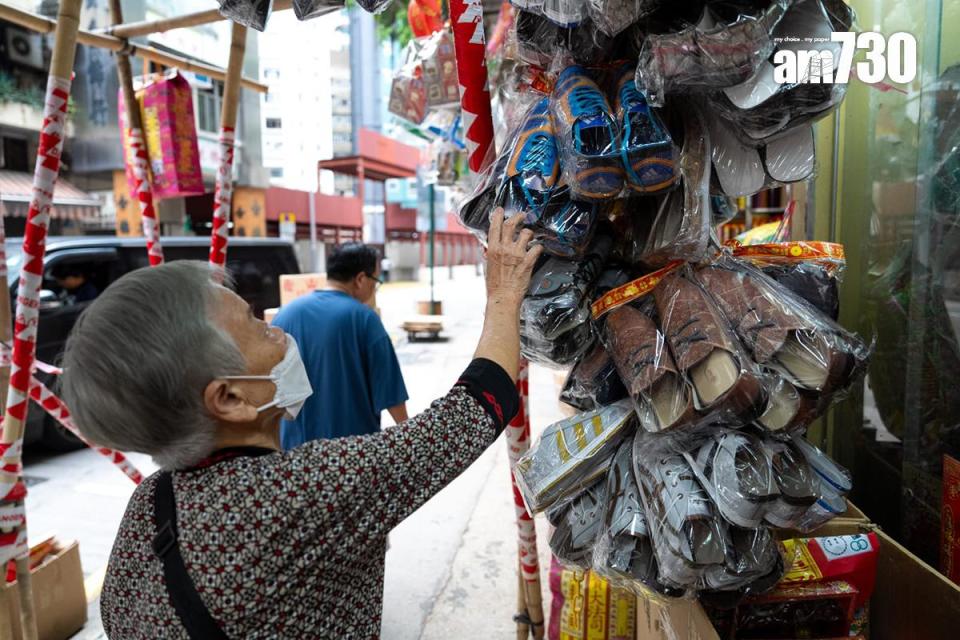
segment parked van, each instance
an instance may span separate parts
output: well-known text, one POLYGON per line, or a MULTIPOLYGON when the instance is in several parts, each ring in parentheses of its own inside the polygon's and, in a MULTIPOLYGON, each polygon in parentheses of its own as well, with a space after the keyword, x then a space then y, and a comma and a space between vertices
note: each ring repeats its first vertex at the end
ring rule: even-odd
MULTIPOLYGON (((46 363, 58 364, 68 335, 79 315, 99 293, 124 274, 149 265, 144 238, 88 237, 52 237, 47 239, 36 358, 46 363), (77 281, 85 282, 80 294, 76 294, 77 281)), ((252 305, 257 316, 261 318, 265 309, 278 307, 280 303, 279 278, 281 274, 300 273, 293 244, 277 239, 231 238, 227 253, 227 265, 236 282, 236 292, 252 305)), ((39 442, 55 450, 68 450, 81 447, 82 443, 32 403, 25 433, 25 444, 39 442)), ((188 259, 207 261, 210 243, 208 237, 163 237, 163 248, 166 261, 188 259)), ((22 238, 9 238, 6 243, 8 278, 12 307, 15 311, 17 283, 22 262, 22 238)), ((56 390, 56 377, 37 371, 36 376, 56 390)), ((149 336, 150 327, 144 327, 145 339, 149 336)))

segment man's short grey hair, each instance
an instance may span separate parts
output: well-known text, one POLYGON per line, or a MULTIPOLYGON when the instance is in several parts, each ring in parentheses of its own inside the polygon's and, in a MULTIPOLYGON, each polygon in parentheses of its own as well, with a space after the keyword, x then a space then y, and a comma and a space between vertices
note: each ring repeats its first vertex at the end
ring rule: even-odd
POLYGON ((230 335, 210 319, 220 288, 212 279, 216 269, 205 262, 179 261, 156 267, 139 269, 121 277, 100 295, 81 316, 67 340, 63 361, 62 393, 82 434, 97 445, 149 454, 164 469, 188 468, 212 452, 215 445, 215 422, 205 409, 203 394, 206 385, 216 378, 245 372, 245 358, 230 335))

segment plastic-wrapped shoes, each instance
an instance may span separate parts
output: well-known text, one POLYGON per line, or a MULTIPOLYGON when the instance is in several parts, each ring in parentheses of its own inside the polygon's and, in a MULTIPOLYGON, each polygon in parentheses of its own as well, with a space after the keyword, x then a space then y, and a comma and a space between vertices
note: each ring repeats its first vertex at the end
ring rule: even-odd
POLYGON ((746 416, 756 412, 762 399, 762 390, 756 365, 750 360, 729 328, 726 319, 703 288, 676 272, 670 274, 655 288, 653 293, 661 325, 679 370, 689 378, 693 386, 695 405, 700 411, 719 411, 736 416, 746 416))
MULTIPOLYGON (((535 360, 547 355, 536 351, 530 354, 531 348, 546 343, 551 351, 566 340, 566 335, 586 326, 588 335, 590 314, 588 293, 598 278, 612 246, 612 238, 604 232, 597 235, 583 259, 577 262, 553 257, 543 260, 535 270, 526 296, 521 306, 521 336, 524 353, 532 355, 535 360)), ((575 346, 581 349, 572 357, 577 358, 590 346, 590 341, 582 341, 575 346)), ((568 362, 553 361, 557 364, 567 364, 568 362)))
POLYGON ((779 493, 770 464, 759 439, 740 432, 729 430, 717 430, 696 452, 683 454, 723 517, 738 527, 753 529, 759 527, 771 502, 777 499, 779 493))
POLYGON ((623 170, 618 147, 619 133, 607 99, 583 67, 573 64, 559 74, 554 90, 551 107, 561 153, 561 163, 567 184, 578 197, 590 200, 600 200, 614 197, 621 191, 623 184, 623 170))
POLYGON ((649 315, 631 305, 625 305, 612 311, 607 315, 603 333, 603 339, 634 402, 641 425, 645 430, 652 432, 667 430, 691 420, 695 415, 690 390, 680 374, 667 347, 664 338, 649 315))
POLYGON ((535 446, 522 456, 516 465, 514 475, 527 507, 533 513, 538 513, 548 508, 565 496, 576 495, 582 487, 590 485, 607 471, 611 457, 622 439, 630 435, 634 424, 632 407, 628 401, 620 401, 595 411, 579 414, 546 428, 535 446))
POLYGON ((679 177, 678 163, 679 155, 667 129, 654 110, 649 106, 645 97, 636 85, 632 68, 628 65, 621 69, 614 105, 621 130, 621 153, 626 173, 628 187, 640 193, 653 193, 672 187, 679 177))
POLYGON ((710 566, 722 565, 726 558, 726 542, 723 525, 717 517, 712 503, 683 456, 677 453, 644 452, 647 440, 639 433, 634 442, 634 456, 635 472, 649 519, 649 525, 659 565, 661 581, 681 588, 698 586, 710 566))
POLYGON ((611 357, 602 345, 596 344, 573 368, 567 378, 560 396, 561 401, 582 411, 592 410, 597 407, 612 403, 627 397, 626 391, 611 357))
POLYGON ((559 521, 549 543, 554 555, 567 566, 577 566, 588 570, 592 565, 594 543, 603 530, 604 512, 606 501, 606 480, 600 480, 572 499, 559 521))
POLYGON ((566 186, 559 186, 553 192, 534 227, 535 239, 542 243, 547 254, 572 259, 582 258, 588 249, 604 210, 603 204, 572 199, 569 190, 566 186))
POLYGON ((770 504, 764 516, 767 522, 779 528, 796 528, 802 520, 804 515, 817 500, 819 489, 817 479, 802 453, 792 441, 782 441, 766 438, 763 442, 764 451, 770 462, 773 475, 779 491, 777 499, 770 504))
POLYGON ((507 152, 502 154, 481 182, 476 192, 461 206, 460 216, 466 226, 485 233, 489 228, 489 213, 496 207, 503 207, 506 217, 518 212, 526 212, 532 223, 537 221, 545 209, 559 178, 559 159, 553 125, 549 110, 549 101, 546 97, 534 104, 527 113, 514 135, 507 152))

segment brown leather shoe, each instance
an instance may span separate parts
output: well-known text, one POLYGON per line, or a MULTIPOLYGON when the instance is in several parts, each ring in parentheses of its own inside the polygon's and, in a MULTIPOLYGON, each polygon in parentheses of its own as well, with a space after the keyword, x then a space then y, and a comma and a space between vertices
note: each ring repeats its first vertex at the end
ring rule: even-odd
POLYGON ((845 345, 842 337, 831 329, 825 318, 819 318, 813 309, 799 303, 782 287, 761 273, 750 270, 732 262, 728 265, 713 265, 701 268, 696 273, 697 280, 710 292, 758 363, 782 370, 792 383, 801 388, 827 393, 847 385, 854 366, 852 345, 845 345))
POLYGON ((622 379, 636 405, 641 424, 646 431, 655 432, 666 430, 689 421, 695 417, 690 390, 678 371, 661 334, 652 319, 644 312, 630 305, 623 305, 608 314, 604 330, 604 338, 622 379))
POLYGON ((758 368, 747 356, 727 323, 726 319, 708 294, 702 288, 679 273, 671 273, 654 290, 654 298, 661 324, 678 368, 691 382, 694 389, 695 405, 701 412, 723 410, 741 416, 755 411, 763 399, 758 368))

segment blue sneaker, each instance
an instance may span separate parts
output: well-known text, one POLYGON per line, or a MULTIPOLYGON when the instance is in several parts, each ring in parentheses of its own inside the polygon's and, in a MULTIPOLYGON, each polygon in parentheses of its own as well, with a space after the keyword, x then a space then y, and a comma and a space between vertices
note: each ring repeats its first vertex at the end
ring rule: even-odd
POLYGON ((588 202, 571 199, 569 189, 561 187, 557 189, 544 211, 535 230, 535 238, 543 243, 545 252, 551 255, 573 259, 578 259, 583 257, 594 235, 603 205, 595 202, 588 202))
POLYGON ((623 169, 619 156, 619 138, 617 125, 611 113, 610 105, 602 92, 583 67, 574 64, 560 72, 554 91, 552 107, 559 145, 563 155, 561 164, 568 183, 576 196, 590 200, 600 200, 615 197, 623 188, 623 169))
POLYGON ((616 113, 621 126, 622 140, 621 154, 629 188, 640 193, 654 193, 674 186, 678 178, 677 161, 679 154, 666 127, 647 102, 646 98, 636 85, 633 68, 628 65, 622 68, 616 96, 616 113))
POLYGON ((489 228, 489 214, 497 206, 503 207, 507 217, 521 211, 526 213, 528 223, 533 224, 539 219, 558 181, 560 172, 559 156, 552 119, 549 112, 549 99, 545 97, 529 111, 513 136, 511 142, 485 176, 483 184, 460 208, 459 215, 465 226, 476 231, 486 232, 489 228))
POLYGON ((539 217, 557 183, 560 171, 559 156, 553 122, 549 110, 549 98, 543 97, 527 114, 520 126, 506 166, 503 189, 497 204, 504 207, 507 213, 523 211, 533 218, 539 217))

